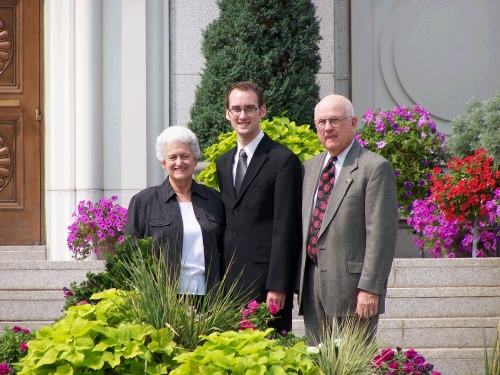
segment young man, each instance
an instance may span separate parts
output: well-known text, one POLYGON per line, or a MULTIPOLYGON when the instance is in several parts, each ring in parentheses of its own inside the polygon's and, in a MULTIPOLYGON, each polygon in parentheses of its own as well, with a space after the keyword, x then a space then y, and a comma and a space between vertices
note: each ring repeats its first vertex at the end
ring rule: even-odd
POLYGON ((260 302, 275 303, 281 309, 276 318, 271 324, 278 332, 290 331, 292 327, 292 297, 294 285, 294 279, 301 242, 301 193, 302 181, 300 160, 290 150, 274 141, 260 129, 260 121, 266 114, 263 91, 253 82, 240 82, 229 88, 226 95, 226 116, 237 133, 238 145, 217 159, 217 174, 226 214, 226 225, 223 243, 223 268, 227 273, 226 288, 235 283, 240 290, 251 291, 250 298, 260 302))

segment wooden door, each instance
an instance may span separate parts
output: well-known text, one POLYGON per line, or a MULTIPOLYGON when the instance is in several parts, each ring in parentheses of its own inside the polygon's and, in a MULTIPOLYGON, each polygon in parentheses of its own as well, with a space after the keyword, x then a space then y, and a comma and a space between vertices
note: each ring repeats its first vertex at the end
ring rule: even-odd
POLYGON ((41 171, 43 163, 42 148, 43 136, 41 118, 39 111, 41 107, 41 57, 40 52, 42 25, 41 18, 42 0, 0 0, 0 246, 11 245, 33 245, 42 243, 42 226, 41 171))

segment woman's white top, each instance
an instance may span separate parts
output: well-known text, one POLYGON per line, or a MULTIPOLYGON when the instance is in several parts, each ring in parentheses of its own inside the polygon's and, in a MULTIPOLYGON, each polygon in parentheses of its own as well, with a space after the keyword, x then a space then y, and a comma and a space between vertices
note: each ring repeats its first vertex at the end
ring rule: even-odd
POLYGON ((183 241, 181 265, 181 280, 178 294, 184 294, 206 295, 204 246, 201 228, 195 216, 192 202, 178 202, 180 207, 183 223, 183 241))

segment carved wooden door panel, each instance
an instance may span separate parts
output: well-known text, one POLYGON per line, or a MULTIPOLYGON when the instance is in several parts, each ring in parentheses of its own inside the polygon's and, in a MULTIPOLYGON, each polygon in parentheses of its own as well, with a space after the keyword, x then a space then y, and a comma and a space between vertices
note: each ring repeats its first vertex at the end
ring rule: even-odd
POLYGON ((42 132, 39 110, 41 106, 40 96, 41 72, 40 68, 41 19, 42 0, 0 0, 0 246, 11 245, 29 245, 42 243, 42 202, 41 198, 42 132))

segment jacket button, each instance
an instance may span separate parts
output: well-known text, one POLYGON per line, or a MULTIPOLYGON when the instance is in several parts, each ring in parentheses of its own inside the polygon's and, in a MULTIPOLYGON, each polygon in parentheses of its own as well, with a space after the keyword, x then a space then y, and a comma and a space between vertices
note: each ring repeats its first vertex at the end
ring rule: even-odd
POLYGON ((238 209, 236 208, 234 208, 233 212, 235 215, 238 211, 238 209))
POLYGON ((237 236, 236 232, 235 234, 234 232, 232 235, 233 238, 236 238, 237 236))

